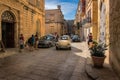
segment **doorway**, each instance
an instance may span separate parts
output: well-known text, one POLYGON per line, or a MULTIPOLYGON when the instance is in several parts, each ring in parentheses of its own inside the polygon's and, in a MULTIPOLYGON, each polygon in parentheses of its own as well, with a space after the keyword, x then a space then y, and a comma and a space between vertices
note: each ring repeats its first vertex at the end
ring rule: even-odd
POLYGON ((2 36, 2 40, 5 47, 6 48, 14 48, 15 46, 15 41, 14 34, 15 36, 14 32, 15 34, 15 28, 14 30, 15 26, 15 18, 12 12, 8 11, 4 11, 6 12, 3 12, 2 17, 1 15, 2 19, 1 26, 2 35, 1 33, 2 36))
POLYGON ((14 44, 15 46, 14 39, 14 23, 4 22, 2 22, 2 39, 3 43, 6 48, 14 48, 15 47, 14 44))

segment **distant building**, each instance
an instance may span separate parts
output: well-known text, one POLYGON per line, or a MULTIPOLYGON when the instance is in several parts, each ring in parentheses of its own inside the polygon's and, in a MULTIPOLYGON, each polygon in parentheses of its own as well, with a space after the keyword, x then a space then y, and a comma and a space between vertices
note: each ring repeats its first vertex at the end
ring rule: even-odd
POLYGON ((67 28, 68 30, 67 25, 67 20, 64 20, 64 26, 62 32, 63 30, 62 34, 67 34, 68 32, 67 28))
POLYGON ((67 26, 67 34, 71 35, 69 34, 75 34, 74 24, 74 20, 66 20, 67 26))
POLYGON ((89 33, 92 33, 93 35, 93 40, 96 40, 97 42, 98 32, 98 1, 96 0, 80 0, 78 4, 78 6, 76 14, 75 25, 79 28, 78 32, 83 40, 86 40, 89 33))
POLYGON ((62 35, 63 34, 64 24, 64 16, 61 10, 61 6, 60 5, 56 6, 59 8, 55 9, 47 10, 44 12, 46 13, 45 20, 46 30, 46 34, 52 34, 57 33, 58 35, 62 35))
POLYGON ((44 0, 0 0, 0 40, 2 40, 6 48, 12 48, 17 47, 18 43, 19 35, 22 34, 23 34, 25 38, 25 42, 32 34, 36 34, 36 33, 40 36, 44 35, 45 31, 45 17, 44 4, 45 6, 44 0))
POLYGON ((84 38, 84 32, 82 24, 83 18, 84 20, 85 12, 85 0, 79 0, 77 9, 74 22, 75 28, 75 34, 78 34, 81 38, 82 41, 84 38))

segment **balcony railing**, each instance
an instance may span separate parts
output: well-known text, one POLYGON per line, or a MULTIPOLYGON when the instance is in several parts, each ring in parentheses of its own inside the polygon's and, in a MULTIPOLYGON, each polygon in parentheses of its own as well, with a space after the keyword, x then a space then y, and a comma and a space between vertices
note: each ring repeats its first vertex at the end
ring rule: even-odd
POLYGON ((78 30, 81 26, 82 28, 82 23, 81 22, 77 22, 77 25, 76 26, 78 30))
POLYGON ((82 20, 82 25, 86 24, 87 23, 91 23, 91 17, 87 17, 87 18, 82 20))

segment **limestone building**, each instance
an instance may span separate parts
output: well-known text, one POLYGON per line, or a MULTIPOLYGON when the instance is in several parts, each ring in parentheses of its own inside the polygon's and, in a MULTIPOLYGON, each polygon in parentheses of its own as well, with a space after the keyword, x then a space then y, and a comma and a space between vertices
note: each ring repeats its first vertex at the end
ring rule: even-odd
POLYGON ((74 24, 74 20, 66 20, 67 26, 67 34, 70 35, 75 34, 74 24))
POLYGON ((57 33, 58 35, 62 35, 63 34, 64 24, 64 16, 61 10, 61 6, 59 4, 58 7, 57 5, 58 9, 54 9, 46 10, 45 13, 46 13, 45 20, 46 30, 46 34, 52 34, 57 33))
POLYGON ((77 30, 76 30, 79 35, 80 35, 82 41, 83 40, 84 40, 87 33, 84 29, 88 28, 82 25, 84 25, 84 21, 86 18, 86 12, 85 14, 86 10, 86 0, 79 0, 79 1, 76 14, 75 23, 77 30))
POLYGON ((81 20, 81 16, 80 15, 82 11, 81 12, 81 8, 82 4, 81 6, 81 1, 79 0, 79 3, 78 4, 76 13, 74 22, 75 28, 75 34, 81 35, 80 32, 80 25, 79 25, 81 20))
POLYGON ((39 36, 41 36, 45 34, 45 17, 44 4, 44 0, 0 0, 0 40, 2 40, 6 48, 12 48, 17 47, 18 43, 18 39, 20 34, 23 34, 25 38, 25 42, 32 34, 34 34, 38 33, 39 36))
POLYGON ((98 32, 98 1, 96 0, 86 0, 86 1, 85 5, 86 3, 85 7, 86 5, 86 10, 85 14, 86 14, 85 19, 84 23, 85 21, 84 27, 86 27, 87 35, 90 33, 94 34, 93 35, 93 40, 96 40, 97 42, 98 32))

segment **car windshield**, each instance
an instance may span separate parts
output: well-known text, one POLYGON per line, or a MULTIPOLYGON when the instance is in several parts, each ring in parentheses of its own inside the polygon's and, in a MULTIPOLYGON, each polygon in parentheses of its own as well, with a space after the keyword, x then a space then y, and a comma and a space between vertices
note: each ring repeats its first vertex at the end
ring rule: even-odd
POLYGON ((80 37, 78 35, 74 35, 73 38, 75 38, 80 37))
POLYGON ((51 40, 55 38, 52 36, 44 36, 39 39, 41 40, 51 40))
POLYGON ((70 38, 63 36, 62 35, 61 40, 68 40, 70 38))

